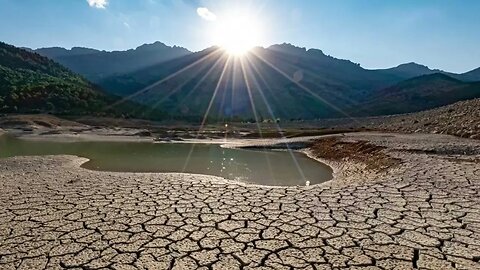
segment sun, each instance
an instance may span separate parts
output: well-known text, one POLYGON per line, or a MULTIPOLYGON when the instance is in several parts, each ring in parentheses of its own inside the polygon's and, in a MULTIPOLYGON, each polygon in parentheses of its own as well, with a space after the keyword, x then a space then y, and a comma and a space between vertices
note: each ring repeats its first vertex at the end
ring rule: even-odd
POLYGON ((217 27, 215 35, 216 44, 227 51, 230 55, 237 56, 242 56, 255 46, 259 46, 260 40, 260 25, 253 20, 253 19, 246 16, 240 16, 230 16, 222 20, 217 21, 217 27))

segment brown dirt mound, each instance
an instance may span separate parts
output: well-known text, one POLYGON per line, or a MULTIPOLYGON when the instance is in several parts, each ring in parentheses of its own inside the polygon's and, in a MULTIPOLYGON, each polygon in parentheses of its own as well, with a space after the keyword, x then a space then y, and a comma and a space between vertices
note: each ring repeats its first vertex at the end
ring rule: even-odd
POLYGON ((399 159, 393 158, 388 155, 383 151, 385 147, 378 146, 365 141, 348 142, 342 141, 337 138, 327 138, 314 141, 313 145, 311 147, 313 154, 324 159, 337 161, 348 160, 352 160, 363 163, 367 165, 366 169, 378 171, 386 169, 396 165, 401 162, 399 159))

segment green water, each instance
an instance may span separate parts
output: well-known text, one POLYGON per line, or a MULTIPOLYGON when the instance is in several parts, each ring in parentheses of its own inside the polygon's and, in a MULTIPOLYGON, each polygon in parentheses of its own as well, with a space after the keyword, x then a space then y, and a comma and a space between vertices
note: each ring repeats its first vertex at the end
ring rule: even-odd
POLYGON ((312 185, 332 179, 332 172, 330 167, 311 159, 300 153, 289 153, 285 151, 273 151, 233 149, 223 149, 219 145, 199 144, 168 143, 130 142, 61 142, 24 140, 3 134, 0 138, 0 158, 17 156, 69 154, 88 158, 91 160, 81 166, 93 170, 123 172, 182 172, 220 176, 229 179, 265 185, 305 185, 307 180, 312 185))

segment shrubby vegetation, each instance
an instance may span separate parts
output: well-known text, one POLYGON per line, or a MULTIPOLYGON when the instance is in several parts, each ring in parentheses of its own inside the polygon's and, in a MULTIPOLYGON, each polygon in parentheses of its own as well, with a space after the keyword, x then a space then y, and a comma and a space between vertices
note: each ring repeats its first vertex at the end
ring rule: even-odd
POLYGON ((0 42, 0 113, 44 113, 78 115, 92 115, 153 118, 161 118, 163 114, 161 111, 148 109, 141 105, 129 102, 122 103, 121 106, 112 108, 108 105, 115 103, 118 98, 105 93, 100 89, 75 73, 47 58, 31 52, 0 42))

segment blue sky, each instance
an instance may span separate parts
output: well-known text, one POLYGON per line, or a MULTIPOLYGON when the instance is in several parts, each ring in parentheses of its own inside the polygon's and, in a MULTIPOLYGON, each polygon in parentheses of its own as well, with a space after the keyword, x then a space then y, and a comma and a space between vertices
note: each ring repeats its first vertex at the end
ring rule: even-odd
POLYGON ((263 46, 286 42, 304 47, 321 49, 327 54, 359 63, 366 68, 385 68, 412 61, 452 72, 464 72, 480 66, 480 1, 474 0, 396 0, 348 0, 334 1, 312 0, 0 0, 0 40, 14 45, 34 48, 52 46, 70 47, 81 46, 110 50, 120 50, 134 48, 144 43, 150 43, 158 40, 170 45, 179 45, 194 51, 206 48, 214 43, 210 37, 211 28, 216 22, 202 18, 197 13, 198 7, 203 7, 216 16, 226 16, 239 10, 252 16, 262 30, 262 37, 256 42, 263 46))

